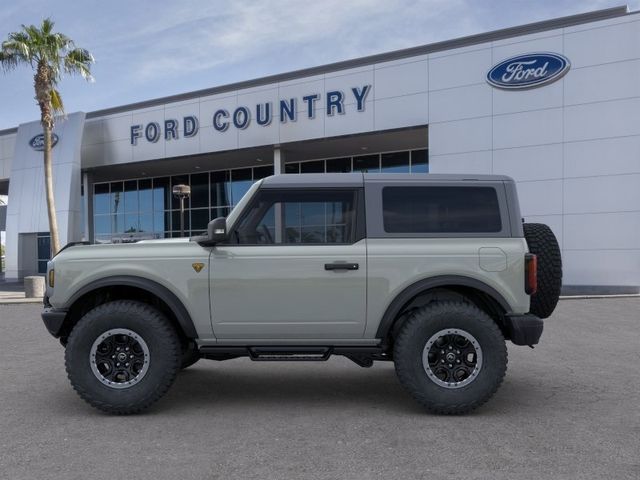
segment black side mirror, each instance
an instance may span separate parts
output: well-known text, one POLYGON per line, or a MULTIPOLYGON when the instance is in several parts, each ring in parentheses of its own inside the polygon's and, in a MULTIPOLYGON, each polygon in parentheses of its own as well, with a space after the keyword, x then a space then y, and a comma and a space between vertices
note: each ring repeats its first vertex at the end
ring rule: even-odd
POLYGON ((224 217, 219 217, 209 222, 208 227, 208 243, 213 244, 222 242, 227 239, 226 218, 224 217))

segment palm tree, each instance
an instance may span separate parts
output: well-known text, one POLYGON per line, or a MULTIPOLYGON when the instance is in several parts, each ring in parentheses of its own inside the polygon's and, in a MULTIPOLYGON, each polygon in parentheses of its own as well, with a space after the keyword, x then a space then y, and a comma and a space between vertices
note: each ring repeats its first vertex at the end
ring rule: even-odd
POLYGON ((79 75, 88 80, 92 80, 90 68, 94 60, 89 51, 76 47, 73 41, 63 34, 53 32, 54 22, 48 18, 43 20, 40 27, 33 25, 28 26, 22 25, 21 31, 10 33, 7 40, 2 43, 0 49, 0 63, 5 71, 10 71, 21 65, 29 65, 34 71, 35 99, 40 109, 44 136, 44 164, 46 195, 52 250, 52 256, 59 251, 60 245, 53 191, 52 168, 52 132, 55 121, 55 113, 64 114, 63 104, 57 86, 63 74, 79 75))

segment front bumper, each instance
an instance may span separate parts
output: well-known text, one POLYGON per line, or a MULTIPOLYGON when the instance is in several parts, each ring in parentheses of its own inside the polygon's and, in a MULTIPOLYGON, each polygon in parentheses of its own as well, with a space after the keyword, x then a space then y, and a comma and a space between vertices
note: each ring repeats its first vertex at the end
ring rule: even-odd
POLYGON ((507 315, 505 318, 505 325, 509 336, 512 342, 517 345, 534 345, 538 343, 543 331, 544 324, 543 320, 532 314, 525 314, 523 315, 507 315))
POLYGON ((45 307, 41 315, 44 323, 46 327, 50 334, 57 338, 59 337, 67 314, 67 310, 62 310, 56 309, 52 307, 45 307))

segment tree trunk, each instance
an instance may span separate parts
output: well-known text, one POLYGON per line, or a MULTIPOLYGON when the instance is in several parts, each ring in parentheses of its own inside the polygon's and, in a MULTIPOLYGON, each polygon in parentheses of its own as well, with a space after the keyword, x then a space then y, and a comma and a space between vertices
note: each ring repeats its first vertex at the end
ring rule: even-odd
POLYGON ((54 122, 54 114, 51 100, 52 78, 52 71, 45 61, 40 60, 34 78, 34 86, 36 97, 41 113, 41 123, 43 127, 44 141, 44 164, 45 184, 49 229, 51 237, 51 257, 55 256, 60 249, 60 245, 53 187, 52 158, 52 133, 54 122))
POLYGON ((53 188, 52 159, 52 130, 48 125, 44 125, 44 165, 45 181, 47 208, 51 241, 51 257, 55 256, 60 249, 60 244, 53 188))

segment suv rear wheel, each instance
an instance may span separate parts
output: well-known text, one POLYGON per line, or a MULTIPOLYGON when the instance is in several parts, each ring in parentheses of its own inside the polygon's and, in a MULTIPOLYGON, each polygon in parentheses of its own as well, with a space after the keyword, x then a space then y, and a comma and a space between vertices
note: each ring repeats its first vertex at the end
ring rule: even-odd
POLYGON ((93 406, 108 413, 121 414, 136 413, 150 406, 165 394, 173 382, 180 368, 182 356, 179 338, 174 328, 162 313, 148 304, 129 300, 120 300, 103 304, 87 312, 73 328, 69 336, 65 354, 66 369, 72 386, 83 399, 93 406))
POLYGON ((401 327, 394 345, 394 362, 400 382, 418 402, 434 413, 449 414, 461 414, 466 413, 482 405, 496 392, 504 377, 507 365, 507 352, 504 337, 495 322, 484 312, 473 305, 463 302, 436 302, 416 310, 401 327))

